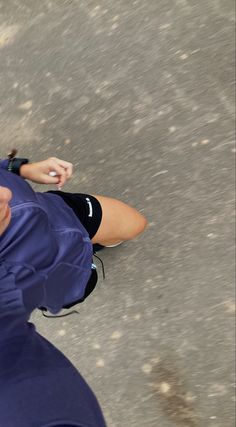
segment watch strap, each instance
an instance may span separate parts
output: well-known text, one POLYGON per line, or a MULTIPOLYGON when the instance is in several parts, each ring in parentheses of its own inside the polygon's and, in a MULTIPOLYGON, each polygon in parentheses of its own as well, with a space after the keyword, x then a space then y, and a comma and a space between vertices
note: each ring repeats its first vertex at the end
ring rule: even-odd
POLYGON ((9 162, 7 170, 14 173, 18 175, 20 175, 20 167, 24 164, 30 163, 29 162, 29 160, 25 158, 13 158, 9 160, 9 162))

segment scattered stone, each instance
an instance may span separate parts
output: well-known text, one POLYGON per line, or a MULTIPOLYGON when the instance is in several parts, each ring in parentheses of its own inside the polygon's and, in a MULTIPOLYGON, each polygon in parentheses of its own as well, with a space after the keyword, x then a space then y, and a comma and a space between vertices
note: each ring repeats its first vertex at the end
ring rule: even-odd
POLYGON ((122 333, 119 331, 114 331, 111 336, 111 339, 116 340, 120 339, 122 337, 122 333))
POLYGON ((98 359, 96 363, 96 366, 99 368, 103 368, 105 366, 105 362, 104 359, 98 359))
POLYGON ((32 105, 33 105, 32 100, 28 100, 30 101, 27 101, 19 106, 19 109, 24 110, 26 111, 31 109, 32 105))

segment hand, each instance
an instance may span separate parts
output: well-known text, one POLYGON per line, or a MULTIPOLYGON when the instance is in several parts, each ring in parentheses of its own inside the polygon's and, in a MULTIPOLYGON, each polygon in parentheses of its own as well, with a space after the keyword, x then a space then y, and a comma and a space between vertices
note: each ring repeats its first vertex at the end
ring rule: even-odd
POLYGON ((7 188, 0 186, 0 236, 2 235, 8 226, 10 222, 11 218, 11 212, 10 208, 8 204, 12 197, 12 192, 7 188))
POLYGON ((20 174, 23 178, 28 179, 34 182, 42 184, 56 184, 59 190, 71 177, 73 172, 73 167, 72 163, 59 159, 55 157, 52 157, 48 159, 40 162, 26 164, 21 166, 20 170, 20 174), (49 173, 52 172, 56 172, 57 176, 50 176, 49 173))

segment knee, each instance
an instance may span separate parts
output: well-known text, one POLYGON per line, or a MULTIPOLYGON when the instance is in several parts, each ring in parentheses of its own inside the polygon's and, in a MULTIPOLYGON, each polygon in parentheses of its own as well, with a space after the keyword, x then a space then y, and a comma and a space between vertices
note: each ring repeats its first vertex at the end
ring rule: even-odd
POLYGON ((146 228, 148 224, 148 222, 146 218, 141 214, 139 212, 139 217, 137 225, 137 235, 143 233, 146 228))
POLYGON ((130 225, 129 230, 126 230, 126 234, 124 240, 129 240, 133 239, 139 235, 143 233, 146 228, 148 224, 148 222, 146 218, 141 214, 138 212, 137 212, 135 217, 130 225))

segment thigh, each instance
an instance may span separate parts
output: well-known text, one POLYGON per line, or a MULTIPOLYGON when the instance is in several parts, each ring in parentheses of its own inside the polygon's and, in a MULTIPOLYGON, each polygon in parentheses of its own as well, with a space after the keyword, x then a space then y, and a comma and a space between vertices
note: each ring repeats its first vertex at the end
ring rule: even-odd
POLYGON ((80 193, 71 193, 67 192, 50 190, 49 193, 53 193, 61 197, 64 201, 74 212, 84 227, 87 231, 89 235, 90 239, 92 239, 96 233, 100 225, 102 217, 102 210, 100 204, 96 198, 88 194, 80 193))
POLYGON ((100 204, 102 209, 102 220, 97 232, 91 241, 94 243, 99 243, 104 245, 113 244, 117 243, 121 241, 129 240, 135 237, 139 234, 145 229, 147 222, 144 216, 141 214, 134 208, 118 200, 111 198, 99 195, 94 195, 100 204))

